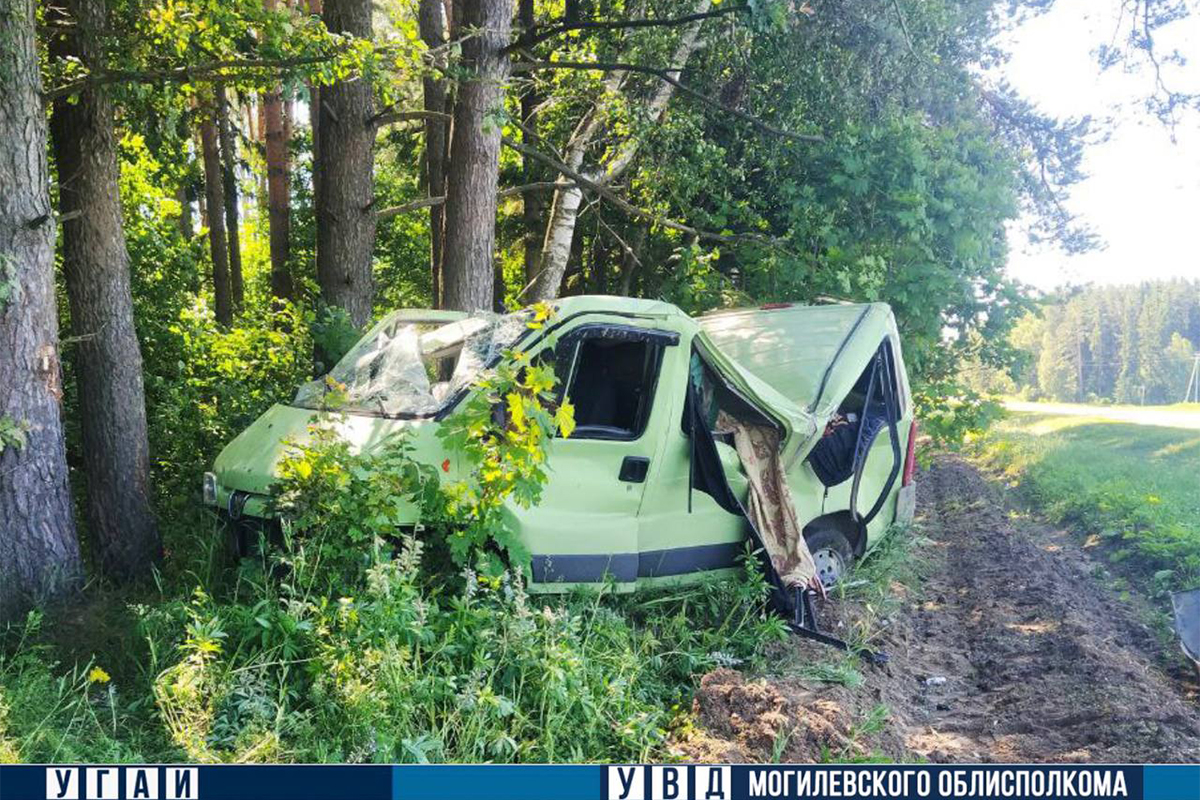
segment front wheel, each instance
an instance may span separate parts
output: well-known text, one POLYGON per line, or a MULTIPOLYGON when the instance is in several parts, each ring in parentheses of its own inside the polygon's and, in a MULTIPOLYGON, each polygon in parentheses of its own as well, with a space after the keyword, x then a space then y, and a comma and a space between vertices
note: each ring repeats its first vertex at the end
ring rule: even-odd
POLYGON ((853 557, 853 548, 847 537, 835 528, 827 527, 820 527, 804 533, 805 540, 816 567, 818 577, 826 589, 832 588, 845 577, 853 557))

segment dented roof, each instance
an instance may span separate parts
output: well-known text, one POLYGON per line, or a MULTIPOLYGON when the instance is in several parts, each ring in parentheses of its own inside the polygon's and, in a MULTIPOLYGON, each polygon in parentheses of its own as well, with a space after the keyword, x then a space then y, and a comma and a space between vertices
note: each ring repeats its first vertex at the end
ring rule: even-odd
POLYGON ((849 390, 886 335, 895 338, 895 324, 890 308, 884 303, 869 304, 836 304, 815 306, 787 305, 719 312, 696 319, 710 340, 725 354, 806 412, 821 419, 830 415, 849 390))

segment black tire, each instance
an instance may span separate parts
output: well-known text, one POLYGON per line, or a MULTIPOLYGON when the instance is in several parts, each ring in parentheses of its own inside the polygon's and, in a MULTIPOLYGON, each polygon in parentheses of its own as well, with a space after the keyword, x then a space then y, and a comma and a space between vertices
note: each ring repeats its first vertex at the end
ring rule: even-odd
POLYGON ((853 560, 853 546, 845 535, 837 528, 826 526, 809 529, 804 532, 805 541, 818 569, 818 574, 827 589, 836 585, 838 581, 843 579, 853 560))

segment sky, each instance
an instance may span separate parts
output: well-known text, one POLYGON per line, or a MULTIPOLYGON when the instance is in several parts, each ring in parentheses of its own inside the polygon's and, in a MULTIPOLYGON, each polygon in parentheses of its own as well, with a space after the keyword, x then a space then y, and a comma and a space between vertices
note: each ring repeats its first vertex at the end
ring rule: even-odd
MULTIPOLYGON (((1090 116, 1113 121, 1109 140, 1089 146, 1082 166, 1088 177, 1073 187, 1066 207, 1101 236, 1104 248, 1071 257, 1051 246, 1031 245, 1017 223, 1010 227, 1009 275, 1044 290, 1067 284, 1118 284, 1173 277, 1200 278, 1200 113, 1188 116, 1172 131, 1147 112, 1141 102, 1153 88, 1153 74, 1148 65, 1128 73, 1118 66, 1101 73, 1093 53, 1097 45, 1111 41, 1121 0, 1058 0, 1051 11, 1023 23, 998 41, 1012 56, 989 77, 1002 77, 1043 112, 1058 117, 1090 116)), ((1177 49, 1189 59, 1185 66, 1165 69, 1164 78, 1171 88, 1200 90, 1200 2, 1193 2, 1193 15, 1159 30, 1155 44, 1162 50, 1177 49)))

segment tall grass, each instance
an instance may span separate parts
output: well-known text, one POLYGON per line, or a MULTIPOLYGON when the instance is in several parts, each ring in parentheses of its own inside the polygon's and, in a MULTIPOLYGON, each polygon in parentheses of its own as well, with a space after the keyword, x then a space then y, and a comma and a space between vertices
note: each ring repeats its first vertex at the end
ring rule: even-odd
POLYGON ((633 598, 617 598, 604 591, 550 599, 529 596, 518 574, 448 573, 437 531, 401 536, 379 505, 406 466, 396 452, 362 456, 332 445, 301 455, 315 465, 280 493, 303 504, 307 525, 235 564, 210 558, 176 574, 156 599, 112 613, 117 597, 100 604, 112 642, 91 641, 95 657, 76 666, 58 665, 40 614, 7 631, 0 653, 0 753, 27 761, 121 761, 482 762, 639 761, 667 758, 667 734, 686 715, 695 677, 717 666, 756 665, 765 642, 786 636, 785 625, 766 610, 767 587, 752 556, 741 577, 633 598), (123 655, 133 636, 140 642, 135 658, 123 655))
POLYGON ((1055 522, 1072 526, 1085 534, 1084 545, 1102 547, 1109 559, 1139 579, 1151 594, 1163 595, 1169 590, 1200 587, 1200 431, 1117 423, 1095 418, 1017 414, 998 426, 976 444, 982 461, 1007 475, 1055 522))

